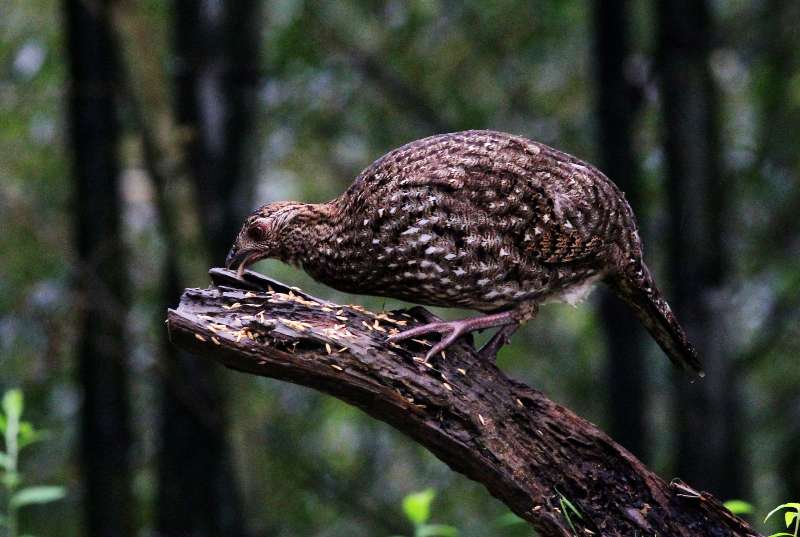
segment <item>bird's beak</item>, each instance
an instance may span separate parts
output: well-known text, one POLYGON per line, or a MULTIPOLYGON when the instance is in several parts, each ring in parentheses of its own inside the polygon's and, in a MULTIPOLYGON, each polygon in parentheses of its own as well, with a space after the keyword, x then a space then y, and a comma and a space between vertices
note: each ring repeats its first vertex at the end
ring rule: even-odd
POLYGON ((244 258, 240 255, 247 252, 243 251, 238 251, 234 245, 229 251, 226 257, 225 262, 225 267, 229 269, 233 268, 244 258))
POLYGON ((247 250, 247 249, 239 251, 234 247, 229 252, 226 257, 225 266, 229 269, 237 269, 237 275, 240 279, 244 271, 247 267, 262 257, 259 252, 254 250, 247 250))

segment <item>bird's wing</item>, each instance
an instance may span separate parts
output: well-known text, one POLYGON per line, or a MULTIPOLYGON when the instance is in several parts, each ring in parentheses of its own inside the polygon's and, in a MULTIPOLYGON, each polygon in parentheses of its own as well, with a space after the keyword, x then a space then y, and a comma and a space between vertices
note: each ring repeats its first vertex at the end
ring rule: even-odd
POLYGON ((434 136, 413 142, 388 153, 363 171, 341 198, 352 214, 368 208, 382 212, 374 220, 366 213, 364 217, 377 225, 379 220, 395 217, 398 227, 405 224, 398 216, 411 210, 421 214, 436 207, 442 212, 465 217, 473 223, 490 220, 492 230, 510 238, 526 255, 548 264, 578 263, 600 253, 609 246, 602 238, 620 214, 617 199, 622 195, 609 180, 593 167, 571 156, 539 143, 520 137, 492 131, 467 131, 434 136))

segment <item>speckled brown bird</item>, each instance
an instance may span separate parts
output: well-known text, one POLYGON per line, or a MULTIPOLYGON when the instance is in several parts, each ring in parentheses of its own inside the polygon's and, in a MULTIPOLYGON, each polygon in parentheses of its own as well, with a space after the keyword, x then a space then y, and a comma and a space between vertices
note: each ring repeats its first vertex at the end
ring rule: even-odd
POLYGON ((433 322, 390 336, 392 342, 437 332, 442 338, 428 353, 432 357, 465 333, 499 326, 499 330, 479 352, 492 359, 520 324, 535 317, 540 304, 559 300, 577 304, 598 280, 605 282, 630 307, 669 357, 680 366, 702 374, 698 357, 645 265, 635 217, 622 192, 596 168, 569 155, 523 137, 492 131, 469 131, 431 136, 391 151, 364 170, 341 196, 327 203, 313 204, 290 202, 268 203, 248 217, 227 257, 227 266, 241 270, 260 259, 275 258, 302 268, 315 279, 344 292, 392 297, 421 304, 472 309, 483 315, 462 320, 433 322))

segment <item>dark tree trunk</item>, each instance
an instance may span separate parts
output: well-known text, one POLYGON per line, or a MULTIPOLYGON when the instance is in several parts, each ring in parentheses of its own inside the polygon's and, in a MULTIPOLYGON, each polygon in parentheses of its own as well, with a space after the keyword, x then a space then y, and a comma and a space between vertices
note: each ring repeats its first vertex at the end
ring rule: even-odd
MULTIPOLYGON (((797 30, 800 20, 800 3, 789 0, 770 0, 764 3, 759 22, 762 34, 759 42, 763 60, 755 71, 757 91, 756 100, 759 112, 759 150, 751 179, 759 185, 784 183, 795 186, 776 202, 772 199, 764 200, 774 208, 765 229, 760 235, 762 255, 759 259, 761 267, 772 266, 797 249, 800 231, 797 225, 797 214, 800 209, 800 187, 796 178, 800 160, 800 131, 796 128, 800 119, 800 106, 795 96, 795 79, 800 70, 800 35, 797 30)), ((760 187, 757 192, 765 190, 760 187)))
POLYGON ((253 208, 249 204, 251 177, 247 152, 252 134, 255 99, 259 77, 258 55, 259 45, 259 2, 252 0, 241 0, 222 2, 207 0, 178 0, 175 5, 176 54, 177 58, 176 81, 176 115, 178 123, 188 131, 184 148, 196 190, 203 229, 213 262, 222 262, 241 225, 243 216, 253 208))
MULTIPOLYGON (((631 54, 629 39, 628 1, 624 0, 602 0, 594 3, 594 34, 596 101, 598 123, 597 136, 601 169, 624 191, 629 202, 639 215, 638 165, 633 144, 634 125, 640 106, 640 88, 631 82, 626 66, 631 54)), ((646 414, 646 368, 643 360, 645 348, 641 325, 628 307, 612 294, 607 292, 602 295, 601 312, 607 350, 607 385, 609 389, 609 427, 611 436, 639 457, 646 456, 647 437, 646 414)))
MULTIPOLYGON (((252 0, 222 2, 181 0, 175 3, 174 17, 177 64, 175 82, 177 121, 187 134, 183 148, 188 171, 194 185, 203 236, 211 259, 222 261, 240 225, 250 184, 245 152, 251 131, 255 90, 257 81, 258 3, 252 0)), ((207 364, 172 348, 166 350, 169 359, 163 397, 162 447, 159 481, 158 529, 163 535, 210 536, 240 536, 244 534, 241 503, 232 469, 231 453, 226 438, 224 397, 216 372, 207 364)), ((166 291, 168 300, 174 301, 181 289, 175 257, 167 261, 166 291)))
POLYGON ((764 5, 759 22, 762 30, 764 61, 761 68, 758 101, 761 110, 760 139, 761 163, 777 170, 780 174, 792 174, 800 161, 800 131, 796 128, 800 117, 800 108, 793 97, 793 78, 800 68, 800 36, 798 36, 798 24, 800 24, 800 4, 792 0, 768 0, 764 5))
POLYGON ((717 114, 718 96, 709 68, 709 58, 713 32, 708 3, 704 0, 661 0, 659 4, 659 54, 670 211, 670 267, 675 307, 691 339, 699 349, 707 374, 705 380, 690 385, 682 378, 676 381, 675 405, 677 416, 677 474, 702 488, 726 498, 738 497, 744 493, 743 456, 741 447, 739 383, 726 344, 724 312, 714 305, 713 298, 723 284, 726 270, 722 229, 726 187, 722 179, 717 114))
POLYGON ((89 3, 78 0, 67 0, 64 5, 68 39, 70 83, 69 90, 69 126, 74 157, 73 172, 76 187, 74 196, 78 266, 77 309, 80 313, 78 347, 79 353, 79 382, 84 393, 81 415, 80 460, 85 481, 84 502, 86 521, 85 534, 89 536, 110 537, 133 535, 129 455, 130 441, 125 332, 127 276, 121 234, 121 204, 119 194, 118 135, 114 41, 111 36, 108 4, 101 2, 89 3))
MULTIPOLYGON (((774 257, 760 260, 762 266, 775 268, 778 263, 793 265, 796 261, 793 245, 800 239, 800 228, 797 224, 797 215, 800 208, 800 189, 796 177, 800 164, 800 104, 793 96, 793 81, 800 70, 800 37, 797 30, 800 25, 800 4, 794 0, 769 0, 763 4, 759 22, 761 51, 763 58, 760 70, 756 72, 758 93, 755 97, 760 109, 759 156, 751 179, 761 184, 778 180, 794 183, 793 193, 780 200, 769 200, 779 208, 773 214, 768 226, 761 235, 766 241, 760 246, 764 252, 771 251, 774 257)), ((798 497, 800 493, 800 466, 797 462, 800 455, 800 401, 793 386, 787 386, 771 394, 774 401, 779 401, 770 417, 775 423, 775 427, 784 430, 784 439, 780 446, 779 471, 784 488, 780 497, 798 497)), ((759 339, 771 344, 792 320, 791 310, 797 311, 795 291, 789 285, 783 298, 779 297, 775 304, 788 303, 788 312, 776 306, 765 324, 765 329, 759 339)))
MULTIPOLYGON (((164 365, 160 461, 158 487, 157 527, 160 535, 167 537, 180 536, 194 537, 245 536, 242 510, 226 435, 224 403, 217 377, 208 365, 173 347, 165 338, 163 347, 164 365)), ((170 296, 181 292, 174 262, 167 266, 167 279, 165 287, 170 296)))

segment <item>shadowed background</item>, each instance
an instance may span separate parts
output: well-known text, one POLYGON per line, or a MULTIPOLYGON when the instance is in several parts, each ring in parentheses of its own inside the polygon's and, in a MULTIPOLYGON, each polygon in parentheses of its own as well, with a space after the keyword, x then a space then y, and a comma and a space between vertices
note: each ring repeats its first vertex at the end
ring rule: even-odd
MULTIPOLYGON (((165 341, 164 313, 186 286, 207 286, 206 268, 221 265, 244 215, 260 204, 278 200, 324 201, 341 193, 362 168, 393 147, 434 133, 487 127, 528 136, 594 163, 624 190, 640 221, 647 260, 702 356, 709 376, 690 386, 622 306, 602 289, 581 306, 547 305, 498 356, 501 368, 593 421, 667 479, 676 476, 723 499, 741 498, 754 503, 758 520, 776 504, 800 497, 800 263, 800 4, 791 0, 679 1, 474 1, 304 2, 296 0, 187 1, 6 0, 0 14, 0 388, 21 387, 27 396, 26 418, 50 431, 22 460, 26 480, 67 485, 65 501, 23 510, 22 527, 37 535, 290 536, 386 536, 411 533, 399 503, 408 493, 434 487, 433 521, 453 524, 467 537, 532 535, 524 525, 501 526, 504 506, 401 435, 338 401, 288 384, 238 375, 178 352, 165 341)), ((392 308, 399 302, 344 295, 314 283, 303 273, 269 260, 254 268, 334 301, 392 308)))

